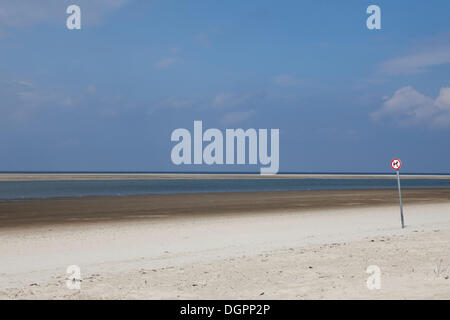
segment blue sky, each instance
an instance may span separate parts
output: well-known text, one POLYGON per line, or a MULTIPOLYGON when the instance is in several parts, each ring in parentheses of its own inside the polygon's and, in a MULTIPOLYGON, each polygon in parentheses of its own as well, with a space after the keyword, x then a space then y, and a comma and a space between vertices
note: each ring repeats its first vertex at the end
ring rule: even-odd
POLYGON ((24 1, 1 0, 0 6, 0 171, 159 171, 258 170, 257 166, 178 166, 172 165, 170 133, 177 128, 193 129, 193 120, 202 120, 205 128, 280 128, 280 171, 386 172, 393 157, 402 158, 406 172, 450 172, 450 2, 444 0, 420 1, 229 1, 59 0, 24 1), (71 4, 80 5, 82 13, 82 30, 66 29, 66 7, 71 4), (381 7, 381 30, 368 30, 366 9, 371 3, 381 7))

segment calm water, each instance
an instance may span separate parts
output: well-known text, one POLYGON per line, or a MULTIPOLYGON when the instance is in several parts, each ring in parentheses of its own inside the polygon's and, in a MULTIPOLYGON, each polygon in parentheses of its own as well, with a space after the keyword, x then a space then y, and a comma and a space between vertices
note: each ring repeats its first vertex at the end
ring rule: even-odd
MULTIPOLYGON (((203 179, 196 180, 132 180, 112 181, 108 180, 84 181, 40 181, 0 182, 0 199, 17 199, 63 197, 75 197, 108 195, 112 196, 123 195, 156 194, 185 193, 218 192, 272 191, 305 190, 328 190, 363 189, 385 189, 396 188, 396 179, 390 179, 213 179, 209 180, 203 179)), ((450 188, 450 179, 403 179, 402 188, 425 188, 440 187, 450 188)))

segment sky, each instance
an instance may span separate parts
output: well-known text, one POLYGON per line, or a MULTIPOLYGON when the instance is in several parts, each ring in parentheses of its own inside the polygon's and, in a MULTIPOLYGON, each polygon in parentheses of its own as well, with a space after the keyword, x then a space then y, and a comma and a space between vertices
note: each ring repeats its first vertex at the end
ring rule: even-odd
POLYGON ((391 158, 401 158, 404 172, 425 173, 450 173, 450 2, 446 0, 414 1, 367 1, 359 0, 337 1, 254 1, 90 0, 0 0, 0 171, 258 171, 259 165, 218 166, 198 165, 174 165, 171 160, 171 132, 179 127, 193 131, 193 120, 202 120, 204 128, 280 129, 280 172, 390 172, 391 158), (76 3, 81 9, 81 30, 68 30, 66 7, 76 3), (381 8, 381 30, 370 30, 366 27, 367 7, 374 4, 381 8))

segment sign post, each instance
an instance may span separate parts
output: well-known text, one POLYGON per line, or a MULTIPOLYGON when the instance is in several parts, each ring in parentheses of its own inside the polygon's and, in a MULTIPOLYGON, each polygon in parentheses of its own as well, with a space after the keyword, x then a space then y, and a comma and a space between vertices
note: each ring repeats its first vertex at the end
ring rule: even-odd
POLYGON ((399 171, 402 165, 401 161, 398 159, 394 159, 391 161, 391 165, 392 169, 396 171, 397 175, 397 180, 399 196, 400 210, 401 216, 401 220, 402 228, 405 228, 403 211, 402 200, 401 192, 400 177, 399 171))

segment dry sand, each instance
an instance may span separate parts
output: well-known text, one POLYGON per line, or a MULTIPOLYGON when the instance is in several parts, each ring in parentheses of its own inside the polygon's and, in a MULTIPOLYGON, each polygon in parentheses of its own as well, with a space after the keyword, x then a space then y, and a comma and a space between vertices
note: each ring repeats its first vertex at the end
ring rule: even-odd
MULTIPOLYGON (((0 299, 85 299, 106 298, 129 299, 216 299, 220 298, 277 299, 394 299, 450 299, 450 279, 448 279, 450 263, 450 201, 430 201, 422 194, 421 201, 413 202, 410 195, 405 206, 406 229, 400 229, 399 207, 383 201, 379 193, 373 192, 373 199, 379 199, 378 203, 352 204, 357 199, 347 196, 347 205, 336 209, 331 206, 298 208, 293 205, 285 210, 269 210, 264 213, 249 211, 244 214, 225 214, 220 210, 215 214, 181 215, 168 219, 154 213, 141 219, 110 219, 90 221, 36 223, 27 215, 24 219, 28 224, 19 223, 0 229, 0 299), (70 265, 79 265, 83 279, 80 290, 69 290, 65 285, 66 269, 70 265), (368 265, 378 265, 381 269, 381 290, 368 290, 366 284, 368 265)), ((288 193, 279 193, 288 199, 293 196, 288 193)), ((331 194, 323 193, 322 202, 331 194)), ((335 193, 333 202, 340 198, 335 193)))

